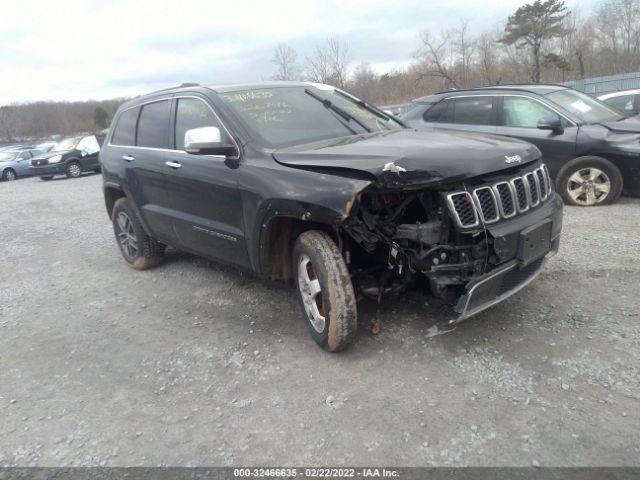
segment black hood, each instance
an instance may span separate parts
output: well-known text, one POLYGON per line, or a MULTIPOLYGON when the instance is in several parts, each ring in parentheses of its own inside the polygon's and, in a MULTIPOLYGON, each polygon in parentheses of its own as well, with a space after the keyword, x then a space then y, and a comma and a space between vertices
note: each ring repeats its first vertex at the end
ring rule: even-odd
POLYGON ((622 133, 636 133, 640 134, 640 117, 636 116, 632 116, 634 117, 625 118, 621 120, 603 123, 601 125, 612 131, 622 133))
POLYGON ((383 187, 414 186, 428 186, 438 183, 459 181, 499 171, 509 167, 526 164, 540 158, 540 152, 535 146, 518 140, 498 136, 439 129, 403 129, 385 132, 339 138, 279 149, 272 154, 280 164, 300 168, 326 170, 339 169, 363 174, 383 187))
POLYGON ((57 155, 61 155, 63 156, 73 151, 74 150, 62 150, 60 151, 52 151, 44 153, 41 154, 36 157, 33 158, 35 159, 47 159, 57 155))

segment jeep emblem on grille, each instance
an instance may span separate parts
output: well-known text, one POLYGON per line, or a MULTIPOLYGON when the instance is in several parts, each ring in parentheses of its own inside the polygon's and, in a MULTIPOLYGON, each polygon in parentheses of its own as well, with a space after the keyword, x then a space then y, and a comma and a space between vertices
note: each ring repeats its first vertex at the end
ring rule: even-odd
POLYGON ((505 160, 507 164, 516 163, 518 163, 522 161, 520 155, 516 155, 510 156, 505 155, 505 160))

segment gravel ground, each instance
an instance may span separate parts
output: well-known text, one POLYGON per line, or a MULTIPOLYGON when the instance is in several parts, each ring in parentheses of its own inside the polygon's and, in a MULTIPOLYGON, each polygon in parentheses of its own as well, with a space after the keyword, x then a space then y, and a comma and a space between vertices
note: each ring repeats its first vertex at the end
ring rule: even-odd
MULTIPOLYGON (((462 465, 640 465, 640 199, 624 199, 614 206, 590 209, 566 208, 561 250, 538 279, 512 299, 465 322, 450 334, 427 339, 426 330, 439 318, 417 294, 382 304, 382 333, 373 337, 361 321, 358 343, 344 354, 328 354, 317 348, 307 332, 293 294, 286 286, 266 283, 249 274, 176 252, 158 269, 142 272, 131 271, 120 257, 103 204, 99 174, 78 179, 42 182, 35 178, 0 184, 0 240, 2 247, 0 285, 0 464, 21 466, 106 465, 392 465, 397 466, 462 465)), ((373 316, 376 309, 360 303, 360 319, 373 316)))

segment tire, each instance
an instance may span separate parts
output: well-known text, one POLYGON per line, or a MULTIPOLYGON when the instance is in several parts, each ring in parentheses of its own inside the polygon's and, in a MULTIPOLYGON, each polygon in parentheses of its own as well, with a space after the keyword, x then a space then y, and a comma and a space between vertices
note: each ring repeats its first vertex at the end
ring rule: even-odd
POLYGON ((101 169, 100 167, 93 170, 95 173, 101 173, 101 169))
POLYGON ((82 169, 78 161, 71 161, 67 163, 65 171, 67 177, 70 178, 76 178, 80 177, 82 173, 82 169))
POLYGON ((43 181, 49 181, 53 179, 55 177, 51 176, 44 176, 39 178, 43 181))
POLYGON ((2 176, 2 180, 5 181, 12 181, 17 179, 17 177, 16 173, 13 169, 9 168, 8 168, 3 171, 2 176))
POLYGON ((308 231, 301 234, 296 241, 293 250, 293 276, 303 314, 312 337, 321 347, 330 352, 337 352, 345 349, 354 341, 357 331, 357 311, 355 294, 347 267, 338 247, 328 234, 320 231, 308 231))
POLYGON ((623 178, 618 168, 609 161, 601 157, 593 156, 577 157, 564 165, 558 174, 556 182, 557 189, 566 204, 578 206, 590 206, 611 204, 619 198, 623 189, 623 178))
POLYGON ((120 198, 115 202, 112 213, 112 222, 116 239, 122 255, 125 260, 130 267, 137 270, 145 270, 156 266, 162 262, 165 252, 165 246, 146 234, 141 224, 126 198, 120 198))

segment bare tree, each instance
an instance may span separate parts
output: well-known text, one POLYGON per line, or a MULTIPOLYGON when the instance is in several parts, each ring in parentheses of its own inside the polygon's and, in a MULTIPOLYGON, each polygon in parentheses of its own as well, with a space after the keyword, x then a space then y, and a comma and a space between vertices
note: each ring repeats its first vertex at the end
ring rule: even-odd
POLYGON ((307 67, 308 77, 312 80, 321 83, 328 83, 342 88, 347 84, 348 66, 350 58, 349 51, 347 44, 336 38, 331 38, 327 40, 325 45, 316 46, 311 56, 307 57, 307 67))
POLYGON ((451 33, 443 31, 441 32, 439 41, 434 39, 428 31, 422 31, 420 37, 422 44, 417 55, 422 65, 420 77, 435 77, 443 79, 447 87, 461 88, 460 82, 455 77, 455 73, 450 64, 450 54, 448 49, 451 44, 451 33))
POLYGON ((300 77, 300 70, 297 61, 297 52, 292 47, 285 43, 281 43, 276 46, 273 53, 272 61, 276 66, 277 70, 272 78, 275 80, 298 80, 300 77))
POLYGON ((472 62, 476 47, 476 41, 468 36, 468 21, 464 20, 461 20, 459 26, 452 31, 452 45, 455 49, 454 53, 458 58, 454 60, 456 68, 459 72, 458 76, 463 87, 471 87, 470 76, 470 71, 472 62))
POLYGON ((605 51, 609 56, 610 66, 614 73, 620 73, 640 68, 640 0, 606 0, 597 10, 594 20, 599 39, 605 51))

